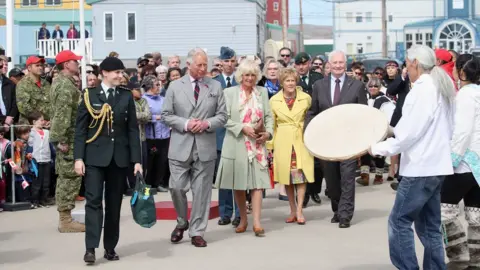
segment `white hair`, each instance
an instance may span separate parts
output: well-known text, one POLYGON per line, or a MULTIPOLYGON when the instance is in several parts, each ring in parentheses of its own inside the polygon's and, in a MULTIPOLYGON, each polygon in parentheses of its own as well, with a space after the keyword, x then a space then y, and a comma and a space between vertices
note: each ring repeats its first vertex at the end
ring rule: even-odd
POLYGON ((256 83, 258 83, 262 78, 262 73, 261 73, 259 65, 253 60, 243 60, 238 67, 235 73, 235 78, 236 82, 240 84, 242 81, 242 76, 246 74, 254 74, 256 77, 256 83))
POLYGON ((431 76, 439 94, 443 97, 448 104, 452 104, 454 100, 455 96, 455 88, 454 84, 452 80, 446 72, 441 68, 436 65, 436 56, 434 51, 430 47, 422 45, 413 45, 407 52, 407 58, 411 61, 417 60, 418 64, 418 68, 424 73, 428 73, 431 76))
POLYGON ((328 56, 328 62, 331 62, 331 57, 332 59, 335 55, 340 54, 344 57, 345 62, 347 62, 347 57, 345 53, 343 51, 339 50, 335 50, 331 52, 330 52, 328 56))
POLYGON ((202 49, 197 47, 189 51, 188 53, 186 62, 190 64, 193 62, 193 58, 196 56, 200 55, 204 55, 207 56, 207 53, 202 49))
POLYGON ((159 73, 163 72, 167 72, 168 70, 169 69, 165 66, 162 65, 158 66, 155 70, 155 72, 159 73))

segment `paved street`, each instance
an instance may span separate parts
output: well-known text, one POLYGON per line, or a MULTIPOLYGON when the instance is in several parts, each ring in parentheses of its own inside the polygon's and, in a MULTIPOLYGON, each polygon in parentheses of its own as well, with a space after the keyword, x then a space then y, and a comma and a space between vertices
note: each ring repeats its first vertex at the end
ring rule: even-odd
MULTIPOLYGON (((264 203, 263 222, 267 237, 263 238, 254 237, 251 227, 245 234, 235 234, 231 226, 217 226, 217 220, 211 220, 206 234, 207 248, 194 248, 186 237, 181 244, 174 245, 169 242, 170 234, 175 225, 175 221, 160 221, 151 229, 140 228, 132 219, 129 207, 129 198, 125 198, 122 211, 121 232, 120 242, 117 248, 121 260, 117 262, 108 262, 103 259, 103 249, 97 249, 97 263, 93 268, 110 269, 151 269, 155 267, 159 269, 224 270, 250 269, 275 270, 306 269, 344 270, 384 270, 395 269, 390 263, 388 254, 387 233, 387 220, 395 195, 388 182, 380 186, 357 187, 356 212, 350 229, 339 229, 337 225, 329 223, 332 216, 328 199, 322 197, 323 201, 322 205, 310 204, 305 213, 308 223, 304 226, 285 224, 284 220, 288 213, 288 203, 279 201, 275 191, 268 192, 264 203)), ((64 270, 83 269, 84 234, 60 234, 57 230, 57 212, 55 208, 47 208, 13 213, 7 212, 0 213, 0 269, 33 269, 64 270)), ((169 200, 168 194, 164 193, 156 196, 156 200, 169 200)), ((418 243, 417 250, 419 257, 423 253, 418 243)), ((217 190, 213 190, 214 198, 217 198, 217 190)), ((77 207, 83 207, 83 203, 78 203, 77 207)))

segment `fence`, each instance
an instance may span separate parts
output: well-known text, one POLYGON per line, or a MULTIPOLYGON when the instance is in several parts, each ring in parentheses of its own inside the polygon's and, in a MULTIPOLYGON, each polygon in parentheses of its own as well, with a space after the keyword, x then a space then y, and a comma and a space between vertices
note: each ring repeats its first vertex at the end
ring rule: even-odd
MULTIPOLYGON (((80 39, 47 39, 45 40, 38 40, 38 47, 39 55, 48 58, 55 58, 58 53, 64 50, 69 50, 73 51, 78 54, 79 54, 80 39)), ((85 38, 85 59, 87 64, 92 62, 92 38, 85 38)))

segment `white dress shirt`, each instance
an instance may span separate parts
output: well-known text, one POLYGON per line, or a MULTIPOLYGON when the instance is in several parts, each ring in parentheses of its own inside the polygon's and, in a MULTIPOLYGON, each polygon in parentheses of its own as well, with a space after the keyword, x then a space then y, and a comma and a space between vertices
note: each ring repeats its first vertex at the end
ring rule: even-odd
MULTIPOLYGON (((334 97, 335 93, 336 82, 335 82, 337 78, 333 76, 331 75, 330 74, 331 86, 331 97, 332 105, 334 101, 334 97)), ((345 73, 340 77, 338 78, 340 81, 340 92, 342 88, 346 78, 346 74, 345 73)))
POLYGON ((3 100, 2 83, 3 83, 1 74, 0 76, 0 110, 2 114, 2 115, 7 116, 6 109, 6 107, 3 100))
POLYGON ((224 77, 225 85, 228 85, 228 81, 227 77, 228 78, 230 79, 230 83, 233 87, 233 83, 234 73, 233 73, 229 76, 224 73, 222 73, 223 77, 224 77))
POLYGON ((114 96, 115 96, 115 87, 109 87, 102 82, 101 85, 102 88, 104 93, 105 93, 106 98, 108 99, 109 92, 107 91, 111 88, 114 89, 113 93, 112 91, 113 95, 114 96))
POLYGON ((450 142, 453 130, 453 119, 454 109, 452 104, 448 104, 440 95, 429 74, 423 74, 415 82, 412 88, 406 98, 402 111, 402 117, 398 123, 394 130, 395 138, 390 138, 385 141, 376 144, 372 146, 371 150, 374 155, 387 156, 392 156, 401 153, 400 170, 399 175, 409 177, 423 177, 445 175, 452 175, 453 171, 450 142))

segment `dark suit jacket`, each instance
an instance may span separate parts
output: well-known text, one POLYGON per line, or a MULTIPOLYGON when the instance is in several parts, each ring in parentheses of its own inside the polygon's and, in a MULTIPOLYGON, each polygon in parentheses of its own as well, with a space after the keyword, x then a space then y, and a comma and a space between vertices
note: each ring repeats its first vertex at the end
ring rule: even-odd
MULTIPOLYGON (((217 151, 221 151, 222 149, 224 139, 226 132, 226 130, 223 126, 222 128, 218 128, 216 131, 216 137, 217 151)), ((213 79, 221 83, 222 89, 223 89, 227 88, 226 84, 225 79, 222 73, 217 76, 213 78, 213 79)), ((232 76, 232 87, 238 85, 238 84, 235 79, 235 76, 232 76)))
POLYGON ((309 74, 308 85, 304 83, 305 82, 301 79, 301 75, 297 85, 302 87, 304 91, 305 92, 311 96, 312 96, 313 85, 314 85, 316 81, 323 79, 323 75, 319 73, 312 71, 310 71, 309 74))
MULTIPOLYGON (((312 100, 312 104, 310 108, 307 113, 305 120, 305 129, 311 120, 317 115, 325 110, 333 107, 332 101, 331 86, 331 75, 321 80, 318 80, 313 86, 312 100)), ((363 104, 367 105, 367 93, 365 85, 360 81, 354 79, 350 77, 346 76, 346 78, 341 89, 341 93, 339 105, 343 104, 347 104, 354 103, 363 104)))
POLYGON ((17 121, 19 116, 19 113, 16 101, 16 87, 14 83, 10 80, 4 76, 3 75, 1 79, 2 85, 1 90, 3 102, 4 102, 6 110, 6 115, 2 115, 0 111, 0 123, 2 123, 3 124, 7 116, 9 116, 13 117, 15 121, 17 121))
MULTIPOLYGON (((92 118, 86 107, 84 100, 84 94, 78 109, 75 134, 74 155, 75 160, 79 159, 83 159, 86 165, 101 167, 108 167, 113 158, 117 166, 123 168, 128 167, 130 163, 140 163, 141 157, 139 131, 137 123, 135 104, 131 93, 127 88, 117 87, 115 91, 115 100, 113 108, 113 126, 109 134, 107 122, 104 123, 102 131, 95 141, 86 145, 86 141, 94 136, 98 128, 100 121, 95 128, 89 128, 92 118)), ((90 104, 96 110, 100 110, 103 104, 107 102, 106 96, 101 86, 88 89, 89 93, 90 104)))
POLYGON ((390 124, 391 126, 395 127, 402 115, 402 110, 406 97, 409 92, 410 88, 410 82, 408 76, 404 81, 402 78, 400 74, 395 78, 395 80, 388 85, 387 90, 387 94, 393 96, 397 96, 397 100, 396 105, 390 124))

